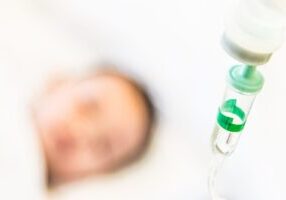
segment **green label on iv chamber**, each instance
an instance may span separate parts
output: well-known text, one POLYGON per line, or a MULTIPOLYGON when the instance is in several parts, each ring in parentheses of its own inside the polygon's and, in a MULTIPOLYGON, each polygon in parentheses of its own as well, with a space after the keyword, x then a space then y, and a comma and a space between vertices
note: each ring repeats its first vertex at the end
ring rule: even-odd
POLYGON ((221 107, 220 108, 218 113, 217 120, 218 124, 224 129, 231 132, 240 132, 244 127, 246 121, 245 118, 245 114, 242 109, 237 106, 236 103, 236 99, 232 99, 225 101, 221 107))

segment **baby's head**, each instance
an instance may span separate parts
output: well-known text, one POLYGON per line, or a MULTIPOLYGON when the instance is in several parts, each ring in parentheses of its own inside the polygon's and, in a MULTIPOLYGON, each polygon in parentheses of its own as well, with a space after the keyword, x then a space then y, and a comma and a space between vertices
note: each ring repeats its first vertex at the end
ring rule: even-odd
POLYGON ((43 146, 49 173, 53 182, 64 182, 87 176, 93 174, 105 173, 121 167, 127 163, 134 160, 142 155, 149 141, 152 127, 154 122, 154 109, 149 97, 139 84, 125 75, 111 70, 101 70, 85 78, 71 78, 63 80, 47 92, 39 101, 35 107, 34 112, 35 119, 43 146))

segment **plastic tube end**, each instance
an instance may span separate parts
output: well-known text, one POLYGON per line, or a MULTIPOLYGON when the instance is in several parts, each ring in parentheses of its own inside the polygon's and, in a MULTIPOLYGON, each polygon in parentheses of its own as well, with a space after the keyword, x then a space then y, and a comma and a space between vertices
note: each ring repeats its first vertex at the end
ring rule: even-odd
POLYGON ((230 70, 228 76, 228 81, 231 86, 240 91, 244 93, 258 93, 262 88, 264 84, 264 79, 262 75, 259 71, 257 71, 255 66, 247 65, 234 65, 230 70))

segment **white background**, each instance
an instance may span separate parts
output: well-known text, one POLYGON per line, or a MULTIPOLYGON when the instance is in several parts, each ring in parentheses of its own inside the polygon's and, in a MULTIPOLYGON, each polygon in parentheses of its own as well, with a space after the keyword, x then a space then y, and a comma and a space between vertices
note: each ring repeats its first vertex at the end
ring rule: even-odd
MULTIPOLYGON (((0 0, 0 108, 1 112, 0 139, 0 199, 45 199, 40 156, 37 152, 37 144, 34 140, 34 134, 29 117, 28 105, 34 92, 51 71, 66 70, 70 69, 80 71, 91 64, 104 59, 120 66, 140 79, 151 91, 159 112, 160 120, 153 145, 148 156, 141 162, 118 174, 108 177, 96 177, 83 183, 63 187, 51 194, 49 198, 59 199, 142 200, 150 199, 179 200, 201 200, 210 199, 207 192, 207 172, 211 156, 209 140, 215 120, 217 109, 222 97, 225 83, 225 76, 229 67, 237 62, 230 59, 221 48, 219 41, 223 26, 223 13, 227 1, 199 0, 106 0, 102 1, 82 0, 33 0, 29 1, 11 0, 0 0)), ((266 80, 265 87, 257 99, 237 150, 225 165, 219 180, 219 190, 231 200, 286 200, 286 164, 285 160, 286 144, 285 118, 286 106, 286 85, 285 81, 286 65, 286 46, 274 55, 269 64, 261 67, 266 80)))

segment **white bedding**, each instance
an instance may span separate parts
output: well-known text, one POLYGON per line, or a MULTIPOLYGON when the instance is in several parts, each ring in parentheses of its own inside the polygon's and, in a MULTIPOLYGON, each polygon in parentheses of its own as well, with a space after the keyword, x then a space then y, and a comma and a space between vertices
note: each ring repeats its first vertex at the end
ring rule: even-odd
MULTIPOLYGON (((90 1, 86 0, 74 0, 65 5, 63 0, 39 1, 22 1, 12 0, 0 3, 0 105, 1 115, 0 138, 0 199, 19 199, 23 200, 40 199, 88 199, 112 200, 116 199, 133 200, 159 199, 170 200, 208 199, 206 180, 210 154, 209 139, 224 87, 224 77, 229 66, 233 63, 220 48, 219 37, 222 25, 218 23, 222 17, 222 2, 202 0, 204 1, 121 0, 90 1), (38 89, 49 72, 61 70, 84 71, 84 67, 103 59, 107 60, 124 67, 143 81, 153 94, 160 116, 160 121, 154 142, 149 154, 143 161, 115 175, 108 177, 100 177, 64 187, 48 195, 44 192, 44 184, 41 155, 38 150, 33 128, 29 119, 28 104, 34 91, 38 89)), ((266 86, 258 98, 237 151, 226 165, 220 180, 220 190, 231 199, 256 200, 286 200, 285 183, 286 178, 285 145, 286 134, 284 128, 286 107, 285 58, 286 48, 282 48, 267 67, 262 67, 266 78, 266 86)))

